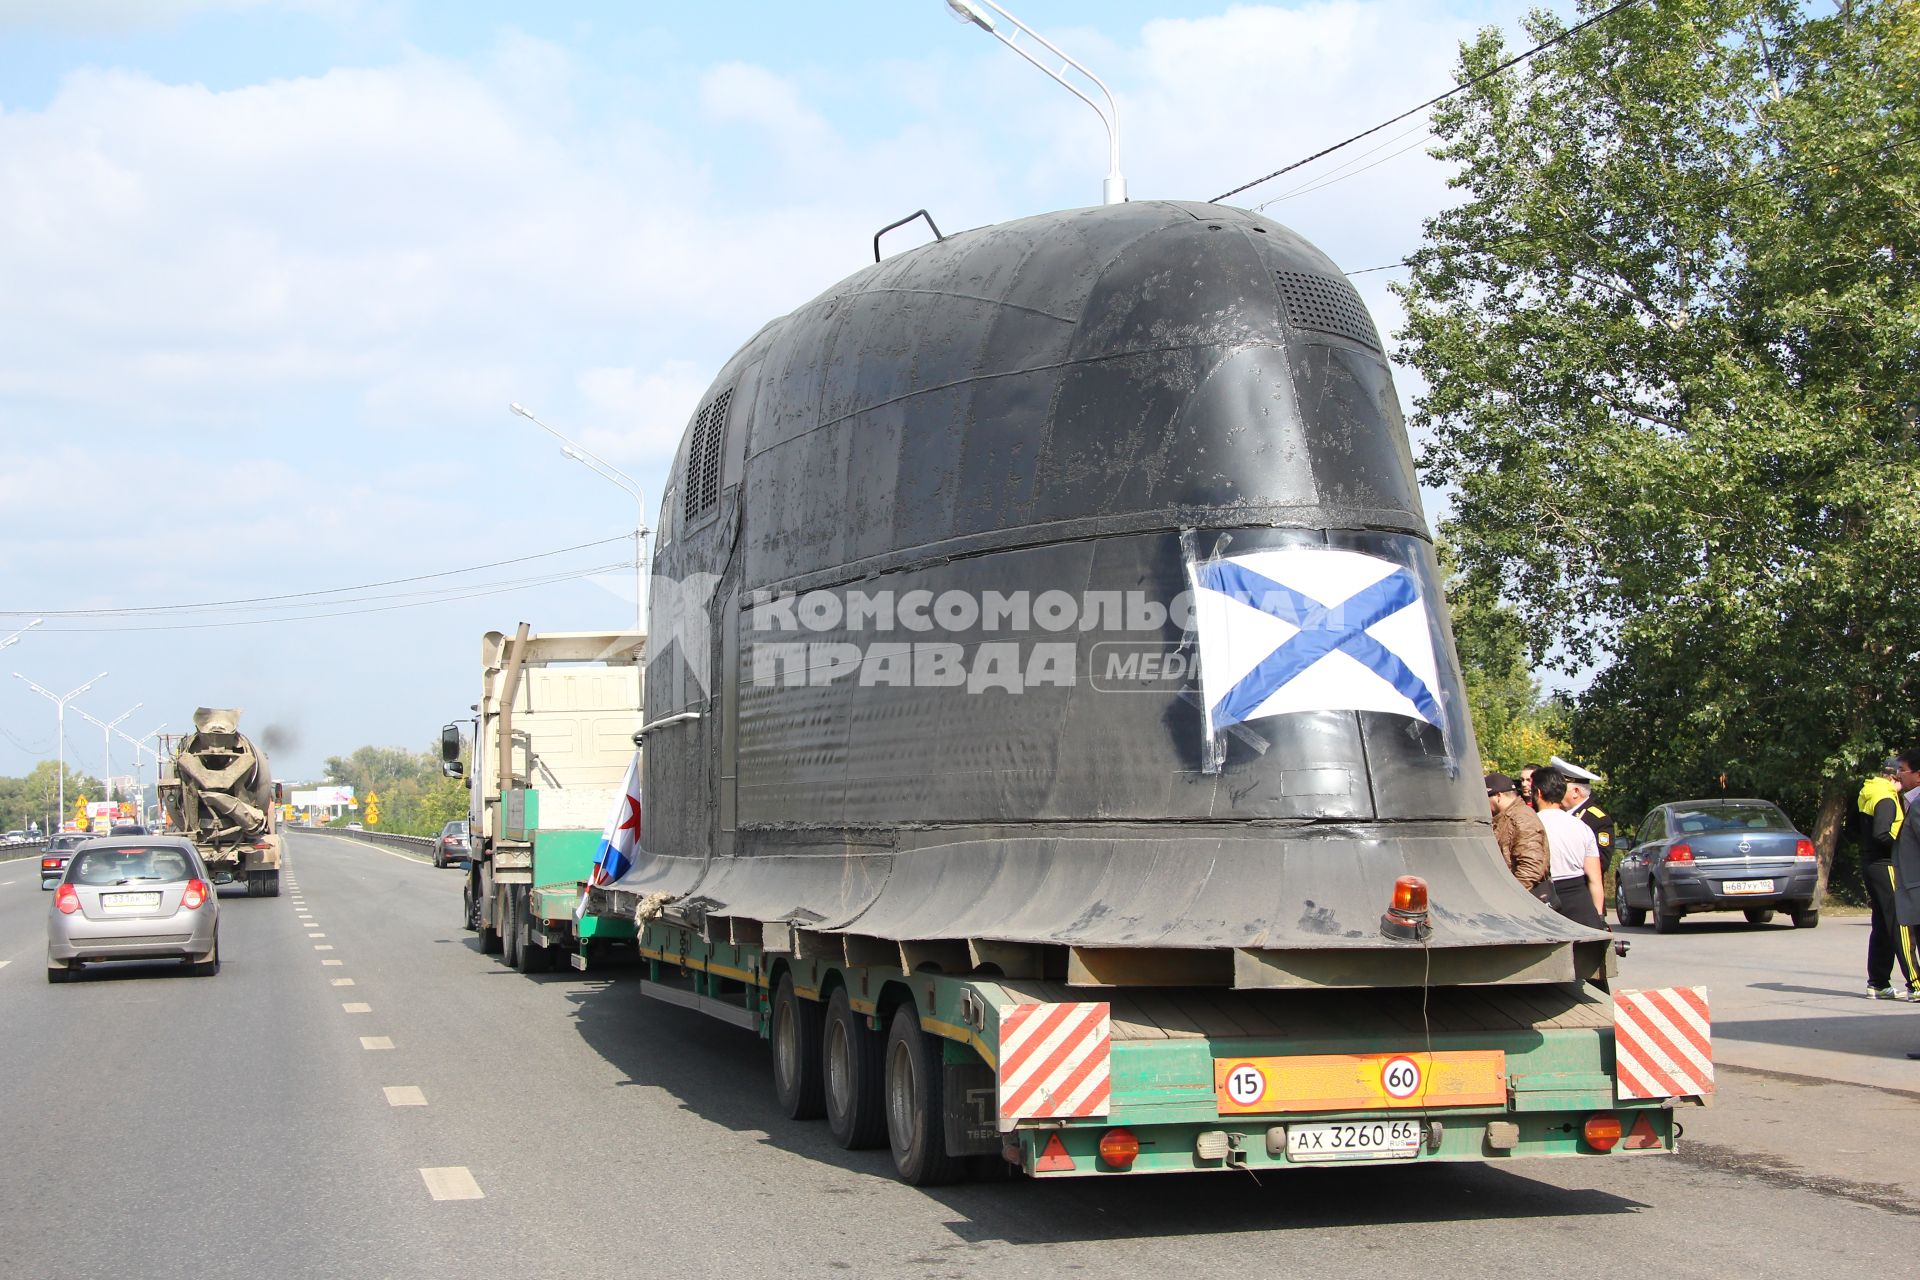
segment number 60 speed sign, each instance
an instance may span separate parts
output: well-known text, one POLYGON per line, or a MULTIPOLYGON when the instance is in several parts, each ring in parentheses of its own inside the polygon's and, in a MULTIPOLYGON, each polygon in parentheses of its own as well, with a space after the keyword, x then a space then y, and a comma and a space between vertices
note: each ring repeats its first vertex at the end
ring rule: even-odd
POLYGON ((1340 1110, 1383 1110, 1432 1106, 1495 1105, 1506 1102, 1505 1055, 1497 1050, 1396 1052, 1370 1054, 1227 1057, 1214 1059, 1216 1100, 1220 1114, 1272 1114, 1340 1110))

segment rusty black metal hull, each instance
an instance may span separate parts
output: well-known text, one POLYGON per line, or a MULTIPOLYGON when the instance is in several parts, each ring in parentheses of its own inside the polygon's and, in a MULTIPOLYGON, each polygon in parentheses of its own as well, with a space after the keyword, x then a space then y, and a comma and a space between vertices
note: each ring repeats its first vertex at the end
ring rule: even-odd
MULTIPOLYGON (((1141 203, 1052 214, 964 233, 865 269, 759 333, 720 373, 683 441, 660 518, 647 685, 645 846, 611 901, 892 943, 935 941, 1245 953, 1408 953, 1378 929, 1395 877, 1415 872, 1433 887, 1432 950, 1533 955, 1602 938, 1543 908, 1507 875, 1493 843, 1442 592, 1391 377, 1370 318, 1333 263, 1278 223, 1211 205, 1141 203), (1226 558, 1306 551, 1354 552, 1416 592, 1434 659, 1415 715, 1377 706, 1286 710, 1225 724, 1195 677, 1197 572, 1226 558)), ((1494 959, 1478 981, 1542 971, 1494 959)))

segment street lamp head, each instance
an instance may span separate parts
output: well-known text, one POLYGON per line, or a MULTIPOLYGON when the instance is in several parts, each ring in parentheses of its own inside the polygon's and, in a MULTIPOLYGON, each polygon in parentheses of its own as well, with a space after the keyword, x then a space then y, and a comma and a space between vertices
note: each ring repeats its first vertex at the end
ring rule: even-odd
POLYGON ((951 16, 957 21, 974 25, 990 34, 996 30, 992 19, 971 0, 946 0, 951 16))
POLYGON ((577 451, 570 445, 563 445, 561 451, 565 457, 578 461, 585 461, 577 451))
POLYGON ((533 414, 523 406, 517 402, 510 402, 508 408, 513 413, 529 420, 535 420, 533 414))

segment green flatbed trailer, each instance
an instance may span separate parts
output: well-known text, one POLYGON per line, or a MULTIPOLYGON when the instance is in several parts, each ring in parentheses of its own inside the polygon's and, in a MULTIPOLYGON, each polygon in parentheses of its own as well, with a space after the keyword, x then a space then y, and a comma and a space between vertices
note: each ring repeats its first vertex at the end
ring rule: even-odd
POLYGON ((601 836, 599 831, 570 830, 546 831, 532 831, 531 883, 528 887, 506 886, 508 921, 519 923, 518 937, 507 933, 506 961, 523 972, 537 972, 564 965, 583 970, 611 945, 633 942, 638 932, 634 922, 613 917, 575 914, 593 868, 601 836))
POLYGON ((772 1041, 781 1108, 800 1119, 819 1111, 815 1095, 841 1094, 838 1123, 827 1097, 828 1122, 844 1145, 888 1145, 888 1126, 867 1123, 863 1142, 845 1142, 862 1088, 859 1066, 882 1063, 883 1082, 865 1084, 867 1100, 917 1116, 921 1132, 940 1130, 947 1160, 912 1160, 892 1123, 892 1146, 903 1177, 921 1186, 965 1177, 968 1157, 1005 1162, 1036 1178, 1241 1169, 1276 1170, 1349 1163, 1513 1160, 1534 1157, 1624 1158, 1673 1151, 1681 1130, 1673 1109, 1709 1099, 1711 1078, 1699 1095, 1650 1099, 1621 1097, 1616 1070, 1615 1006, 1605 991, 1586 985, 1251 991, 1210 988, 1088 988, 1047 981, 931 971, 939 944, 900 944, 900 956, 849 956, 844 938, 764 925, 761 940, 732 936, 740 920, 709 928, 657 918, 640 923, 636 948, 646 964, 643 994, 706 1013, 772 1041), (804 1079, 803 1063, 821 1061, 816 1038, 831 1034, 841 1001, 859 1028, 845 1056, 854 1080, 804 1079), (935 1050, 940 1080, 902 1083, 895 1074, 904 1011, 935 1050), (1081 1094, 1077 1115, 1032 1108, 1034 1074, 1052 1069, 1061 1092, 1081 1094), (1084 1095, 1105 1074, 1105 1106, 1087 1107, 1084 1095))

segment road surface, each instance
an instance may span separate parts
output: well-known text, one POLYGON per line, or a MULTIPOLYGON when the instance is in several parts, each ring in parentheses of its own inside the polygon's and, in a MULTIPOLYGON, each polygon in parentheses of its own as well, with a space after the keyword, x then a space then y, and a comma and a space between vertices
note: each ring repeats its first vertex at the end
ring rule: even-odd
POLYGON ((0 863, 0 1169, 0 1276, 30 1278, 414 1277, 853 1276, 1272 1274, 1581 1277, 1625 1267, 1671 1276, 1907 1275, 1920 1255, 1920 1181, 1910 1170, 1920 1136, 1920 1065, 1895 1054, 1920 1045, 1920 1009, 1862 1000, 1864 927, 1835 917, 1810 933, 1690 921, 1672 938, 1637 932, 1622 986, 1701 980, 1712 989, 1723 1070, 1718 1104, 1688 1113, 1680 1157, 1303 1171, 1281 1177, 1205 1176, 979 1184, 921 1193, 895 1182, 886 1152, 841 1152, 818 1123, 789 1123, 774 1112, 766 1051, 751 1035, 637 996, 633 974, 512 974, 458 926, 459 875, 359 841, 293 833, 283 897, 222 899, 222 974, 198 979, 143 965, 52 987, 43 980, 45 894, 28 863, 0 863))

